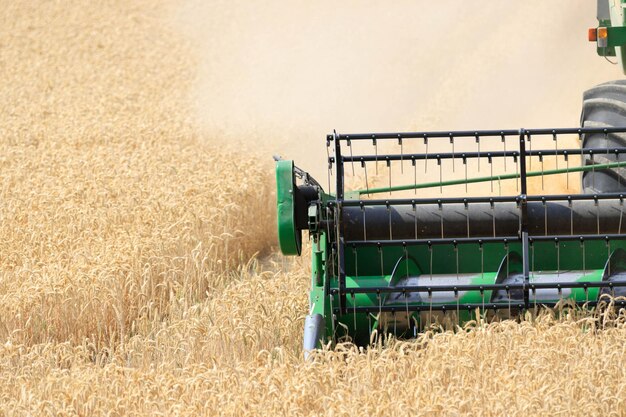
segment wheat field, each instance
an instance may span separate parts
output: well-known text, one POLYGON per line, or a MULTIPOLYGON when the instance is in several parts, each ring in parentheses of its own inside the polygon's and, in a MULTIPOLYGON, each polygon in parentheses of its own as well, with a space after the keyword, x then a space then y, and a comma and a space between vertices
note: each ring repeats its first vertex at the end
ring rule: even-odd
POLYGON ((267 157, 248 144, 226 141, 199 127, 188 97, 198 64, 193 47, 168 17, 176 3, 110 0, 102 2, 3 2, 0 22, 0 414, 44 416, 203 415, 626 415, 626 324, 622 316, 597 318, 549 313, 518 323, 473 323, 463 332, 428 332, 409 342, 391 342, 363 351, 347 344, 317 353, 312 361, 304 362, 300 348, 304 318, 308 308, 309 259, 283 259, 275 250, 273 166, 267 157))

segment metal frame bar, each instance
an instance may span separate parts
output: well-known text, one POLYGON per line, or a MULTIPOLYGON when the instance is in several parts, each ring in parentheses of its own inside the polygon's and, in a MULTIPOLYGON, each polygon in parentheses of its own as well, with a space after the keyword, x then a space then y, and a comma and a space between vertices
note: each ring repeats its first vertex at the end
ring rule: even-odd
POLYGON ((505 243, 520 242, 520 236, 507 236, 505 237, 491 237, 469 238, 442 238, 424 239, 382 240, 361 240, 345 241, 345 245, 353 247, 374 246, 411 246, 423 244, 431 246, 436 245, 442 245, 451 244, 455 245, 460 244, 473 244, 496 243, 500 242, 505 243))
MULTIPOLYGON (((410 154, 381 154, 377 156, 371 155, 341 156, 342 162, 363 162, 386 161, 400 161, 405 160, 409 161, 455 159, 498 158, 510 157, 517 159, 520 155, 519 151, 469 151, 465 152, 426 153, 410 154)), ((564 156, 593 155, 597 154, 604 155, 616 155, 626 153, 626 147, 621 147, 617 148, 588 148, 552 150, 548 149, 534 150, 525 151, 525 155, 530 157, 535 156, 543 157, 546 156, 564 156)))
MULTIPOLYGON (((344 245, 353 247, 374 246, 402 246, 426 244, 430 246, 451 244, 454 245, 467 244, 504 243, 504 244, 523 241, 520 236, 505 236, 502 237, 446 238, 420 239, 388 240, 361 240, 345 241, 344 245)), ((606 241, 619 240, 626 240, 626 234, 594 234, 572 235, 527 235, 528 243, 532 244, 537 241, 551 241, 555 242, 566 241, 578 241, 582 242, 587 241, 602 240, 606 241)))
MULTIPOLYGON (((392 199, 358 200, 344 200, 342 203, 343 207, 374 206, 399 205, 415 205, 438 204, 460 204, 514 202, 519 204, 522 200, 519 194, 514 196, 473 197, 455 197, 433 198, 392 199)), ((528 202, 547 202, 561 201, 606 200, 619 200, 624 201, 626 198, 626 193, 605 193, 603 194, 564 194, 529 196, 524 199, 528 202)))
MULTIPOLYGON (((344 314, 347 303, 345 292, 346 284, 344 245, 341 220, 342 212, 342 203, 344 196, 344 167, 343 163, 336 163, 336 203, 335 207, 336 227, 336 235, 335 244, 338 246, 336 251, 337 255, 337 276, 339 283, 339 288, 343 290, 339 296, 339 301, 340 311, 344 314)), ((338 160, 342 160, 341 153, 341 142, 338 138, 336 131, 333 131, 333 140, 335 143, 335 156, 338 160)))
POLYGON ((341 141, 355 140, 402 139, 459 138, 494 137, 518 136, 522 130, 527 137, 532 136, 559 135, 570 134, 593 134, 602 133, 606 134, 613 133, 622 133, 626 132, 626 127, 609 127, 605 128, 583 127, 578 128, 534 129, 528 129, 484 130, 452 131, 434 131, 412 132, 382 133, 337 134, 336 138, 341 141))
MULTIPOLYGON (((525 138, 526 133, 523 128, 519 130, 519 150, 521 155, 520 160, 520 174, 521 190, 519 198, 520 202, 519 206, 520 212, 520 234, 522 242, 522 266, 524 282, 524 286, 529 285, 530 274, 528 222, 528 214, 527 205, 528 201, 527 190, 527 182, 525 138)), ((529 302, 529 293, 527 288, 524 288, 524 304, 527 306, 529 302)))
MULTIPOLYGON (((484 311, 493 310, 502 310, 509 309, 530 310, 536 306, 555 307, 561 302, 543 302, 539 300, 530 300, 530 304, 516 302, 504 303, 469 303, 447 304, 418 305, 398 306, 391 306, 387 305, 377 306, 371 306, 349 307, 349 314, 360 313, 378 313, 383 312, 400 313, 408 311, 412 312, 447 311, 453 312, 458 311, 471 311, 477 309, 484 309, 484 311)), ((593 301, 577 302, 572 299, 571 303, 580 306, 594 307, 603 304, 609 305, 607 301, 593 301)), ((613 305, 619 307, 626 307, 626 300, 612 300, 613 305)), ((570 299, 561 299, 566 302, 570 302, 570 299)), ((340 312, 335 307, 334 313, 340 312)))
MULTIPOLYGON (((392 293, 426 293, 443 292, 480 291, 481 293, 485 291, 514 290, 522 290, 526 289, 533 291, 543 289, 568 289, 581 288, 585 289, 592 288, 612 288, 626 287, 626 281, 597 281, 593 282, 571 281, 573 282, 514 284, 490 284, 472 285, 468 284, 448 285, 410 286, 405 286, 400 288, 390 287, 362 287, 346 288, 347 294, 392 293)), ((339 289, 331 289, 331 294, 339 294, 339 289)))

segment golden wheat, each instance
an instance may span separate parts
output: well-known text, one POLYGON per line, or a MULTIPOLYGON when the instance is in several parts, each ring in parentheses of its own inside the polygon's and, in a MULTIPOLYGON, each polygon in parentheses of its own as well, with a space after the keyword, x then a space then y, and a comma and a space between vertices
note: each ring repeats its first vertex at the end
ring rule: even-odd
POLYGON ((461 332, 424 333, 414 342, 393 342, 361 352, 349 344, 315 354, 314 361, 303 362, 300 348, 309 272, 306 258, 287 261, 270 253, 274 241, 272 168, 263 157, 199 132, 189 114, 188 94, 194 74, 193 52, 168 21, 172 3, 112 1, 88 4, 81 2, 6 3, 0 13, 0 110, 0 413, 8 415, 319 415, 540 414, 622 414, 626 406, 626 378, 624 368, 626 327, 622 318, 612 318, 599 330, 592 319, 570 315, 558 319, 548 313, 519 324, 509 322, 481 324, 461 332))

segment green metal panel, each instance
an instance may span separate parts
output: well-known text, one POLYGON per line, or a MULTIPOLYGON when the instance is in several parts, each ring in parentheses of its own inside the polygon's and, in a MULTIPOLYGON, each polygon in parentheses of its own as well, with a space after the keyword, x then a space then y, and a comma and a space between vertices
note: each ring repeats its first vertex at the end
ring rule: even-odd
POLYGON ((276 162, 277 203, 277 216, 278 238, 281 251, 284 255, 300 255, 301 249, 301 232, 296 228, 294 195, 296 184, 295 186, 294 165, 292 160, 281 160, 276 162))
POLYGON ((321 314, 325 319, 325 336, 327 341, 332 338, 331 303, 327 292, 329 281, 327 260, 328 260, 326 232, 321 232, 317 240, 312 243, 312 275, 310 297, 309 302, 310 310, 309 314, 321 314))
MULTIPOLYGON (((598 48, 599 55, 607 56, 611 56, 611 51, 618 59, 619 64, 622 68, 622 70, 626 75, 626 46, 625 48, 626 42, 623 42, 623 37, 620 31, 622 27, 626 26, 626 17, 624 11, 625 0, 615 1, 603 0, 608 2, 609 7, 610 25, 608 21, 601 18, 599 22, 601 26, 609 27, 608 38, 609 44, 607 48, 598 48), (612 35, 616 36, 615 40, 610 39, 612 35)), ((600 5, 598 9, 600 12, 600 5)))
MULTIPOLYGON (((611 18, 608 0, 597 0, 597 19, 600 27, 611 27, 611 18)), ((612 47, 597 47, 597 54, 600 56, 608 56, 612 57, 616 56, 615 48, 611 46, 612 47)))
MULTIPOLYGON (((495 284, 498 271, 507 255, 521 252, 521 244, 511 243, 505 247, 502 243, 484 243, 481 248, 478 244, 454 245, 437 245, 430 248, 426 245, 405 248, 399 247, 386 247, 381 250, 375 247, 361 247, 357 249, 347 249, 345 253, 346 286, 349 293, 349 288, 365 288, 388 287, 393 281, 392 272, 398 261, 400 274, 405 276, 429 278, 432 272, 434 286, 441 275, 453 276, 458 273, 465 277, 471 273, 471 285, 495 284), (408 258, 415 260, 415 265, 404 271, 403 259, 408 258)), ((609 247, 602 241, 589 241, 582 245, 576 241, 562 241, 558 245, 552 242, 535 242, 530 248, 531 268, 530 283, 536 274, 560 274, 577 271, 576 282, 592 282, 601 281, 606 262, 612 252, 618 248, 626 249, 626 242, 615 242, 609 247)), ((350 313, 350 309, 356 307, 378 307, 385 299, 373 293, 360 293, 346 298, 347 314, 339 317, 334 325, 327 314, 327 331, 337 339, 347 336, 359 345, 366 345, 373 331, 378 325, 378 315, 371 313, 350 313)), ((488 304, 493 292, 485 289, 482 293, 477 290, 465 292, 457 301, 446 302, 452 312, 460 304, 488 304)), ((576 288, 570 290, 568 298, 581 302, 596 300, 598 296, 598 288, 576 288)), ((458 326, 473 319, 474 312, 459 310, 457 320, 458 326)), ((328 297, 327 304, 324 309, 328 313, 333 308, 339 307, 339 299, 328 297)), ((429 323, 423 323, 419 313, 411 313, 411 317, 420 327, 429 323)), ((337 276, 329 276, 331 288, 338 288, 337 276)), ((411 302, 406 305, 428 307, 428 302, 411 302)), ((517 272, 515 265, 511 265, 510 271, 505 270, 506 274, 517 272)), ((554 296, 553 303, 561 298, 554 296)))
POLYGON ((607 27, 608 39, 608 47, 613 47, 626 45, 626 27, 622 26, 617 27, 607 27))

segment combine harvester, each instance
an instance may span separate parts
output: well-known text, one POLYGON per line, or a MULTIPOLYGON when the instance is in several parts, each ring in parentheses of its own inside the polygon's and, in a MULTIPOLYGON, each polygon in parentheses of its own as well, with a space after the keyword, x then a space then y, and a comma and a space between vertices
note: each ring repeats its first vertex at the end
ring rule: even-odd
MULTIPOLYGON (((301 255, 302 230, 308 229, 312 248, 312 273, 309 314, 305 319, 304 344, 305 353, 326 343, 347 339, 361 346, 370 344, 373 334, 392 334, 398 337, 409 337, 434 323, 459 325, 480 315, 483 319, 513 317, 542 306, 575 305, 594 308, 606 294, 616 298, 615 306, 626 305, 620 297, 626 295, 626 224, 624 203, 626 189, 626 80, 602 84, 584 93, 580 128, 345 134, 335 132, 326 136, 329 173, 327 190, 288 160, 276 161, 279 245, 284 255, 301 255), (554 195, 529 193, 529 182, 536 181, 539 189, 555 174, 576 192, 554 195), (488 196, 469 196, 466 190, 471 183, 484 183, 488 196), (386 187, 371 187, 383 177, 386 187), (453 196, 448 189, 457 190, 460 196, 453 196), (564 143, 580 143, 569 149, 564 143)), ((600 28, 590 29, 589 38, 597 43, 600 56, 617 56, 623 67, 626 39, 623 3, 598 2, 600 28)))

